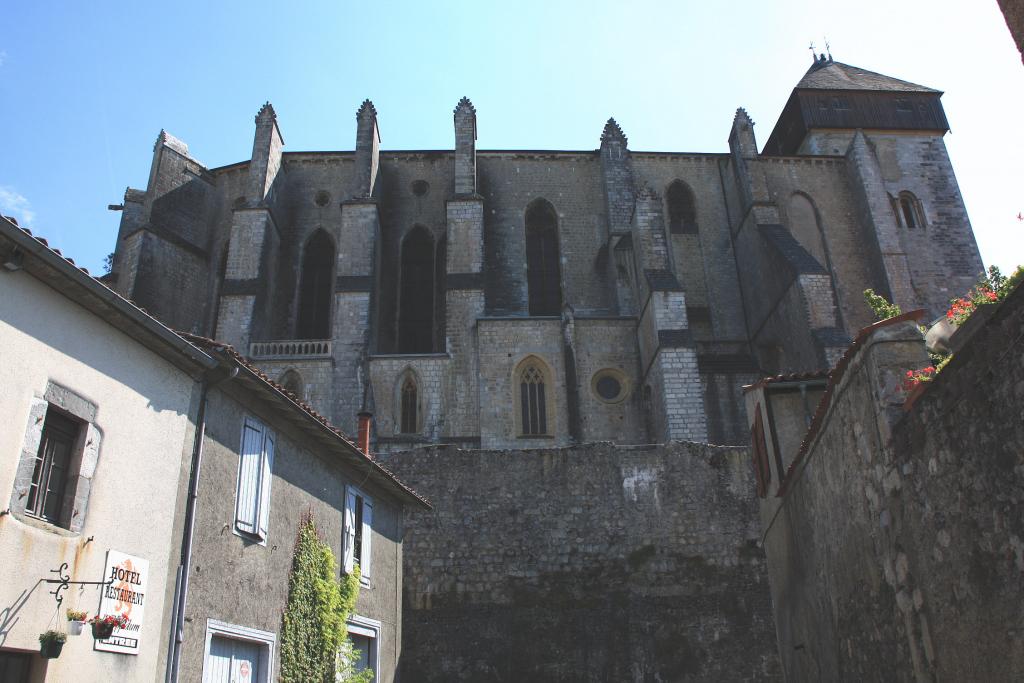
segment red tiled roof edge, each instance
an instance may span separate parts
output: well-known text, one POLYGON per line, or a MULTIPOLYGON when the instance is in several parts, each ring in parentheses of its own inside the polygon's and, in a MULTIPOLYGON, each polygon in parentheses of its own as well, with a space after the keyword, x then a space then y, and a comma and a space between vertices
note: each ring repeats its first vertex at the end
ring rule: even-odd
POLYGON ((796 382, 823 379, 827 379, 831 371, 828 369, 822 369, 818 370, 786 374, 764 377, 753 384, 744 386, 742 390, 746 393, 769 384, 781 382, 796 382))
POLYGON ((334 436, 349 447, 389 479, 429 508, 433 507, 428 500, 406 484, 378 461, 362 451, 348 436, 308 404, 300 400, 291 392, 270 378, 229 344, 190 333, 176 331, 179 336, 195 345, 226 354, 233 360, 309 416, 318 422, 334 436))
POLYGON ((428 500, 404 483, 395 475, 377 461, 364 453, 336 427, 323 416, 272 380, 250 363, 230 345, 200 336, 173 330, 165 325, 136 303, 117 292, 99 278, 91 275, 88 270, 75 264, 73 260, 63 255, 58 249, 51 247, 45 238, 35 235, 28 229, 8 220, 11 226, 30 237, 50 252, 78 271, 89 277, 91 281, 104 288, 108 294, 130 306, 153 322, 197 349, 204 348, 223 351, 230 355, 241 365, 320 423, 328 430, 358 453, 389 479, 429 508, 433 507, 428 500))
POLYGON ((918 321, 926 315, 925 309, 917 309, 875 323, 859 330, 853 341, 834 368, 829 372, 827 385, 817 407, 810 426, 801 443, 800 449, 788 468, 775 497, 784 497, 791 483, 795 478, 795 474, 798 467, 806 457, 812 443, 818 434, 823 424, 835 390, 853 359, 858 354, 868 337, 881 328, 908 321, 918 321))

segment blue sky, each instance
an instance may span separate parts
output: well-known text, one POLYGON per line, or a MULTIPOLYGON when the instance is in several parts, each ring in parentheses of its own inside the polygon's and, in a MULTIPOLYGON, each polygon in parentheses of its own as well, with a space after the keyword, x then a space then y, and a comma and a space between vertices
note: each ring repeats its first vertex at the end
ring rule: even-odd
POLYGON ((1024 223, 1015 218, 1024 208, 1024 140, 1019 129, 1024 103, 1024 70, 995 0, 816 2, 562 2, 301 2, 39 2, 7 3, 0 49, 0 212, 10 214, 94 272, 113 248, 119 215, 105 208, 121 202, 125 186, 145 188, 154 141, 161 127, 188 143, 192 155, 212 168, 249 158, 255 113, 266 99, 274 102, 288 151, 353 148, 358 104, 368 96, 377 105, 384 149, 452 148, 452 107, 467 94, 478 108, 479 148, 595 149, 605 119, 616 116, 635 150, 723 152, 734 110, 743 105, 754 119, 759 143, 764 144, 791 90, 810 63, 809 41, 821 47, 827 35, 835 59, 942 90, 952 133, 945 138, 985 261, 1007 269, 1024 261, 1024 223))

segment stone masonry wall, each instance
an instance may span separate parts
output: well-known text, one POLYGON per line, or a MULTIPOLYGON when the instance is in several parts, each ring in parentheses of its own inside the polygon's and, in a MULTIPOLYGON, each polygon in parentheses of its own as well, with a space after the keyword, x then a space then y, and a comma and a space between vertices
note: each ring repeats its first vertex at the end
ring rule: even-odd
POLYGON ((927 388, 907 414, 902 408, 901 378, 908 367, 920 367, 928 362, 916 327, 910 323, 883 328, 866 337, 833 390, 830 409, 782 499, 770 494, 761 506, 782 664, 788 681, 1014 681, 1024 669, 1024 642, 1020 637, 1024 614, 1024 526, 1019 508, 1024 498, 1024 420, 1024 367, 1021 344, 1024 333, 1024 288, 1018 288, 927 388))
POLYGON ((780 680, 753 493, 754 488, 748 450, 675 442, 663 446, 617 447, 604 443, 567 448, 518 451, 468 451, 439 446, 382 457, 388 467, 432 501, 434 511, 408 515, 405 539, 402 680, 407 683, 422 681, 753 681, 780 680))

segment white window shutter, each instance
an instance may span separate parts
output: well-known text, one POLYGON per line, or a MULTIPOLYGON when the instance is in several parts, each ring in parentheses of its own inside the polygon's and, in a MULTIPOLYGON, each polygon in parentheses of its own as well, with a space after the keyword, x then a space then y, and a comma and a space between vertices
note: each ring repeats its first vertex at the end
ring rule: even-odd
POLYGON ((344 515, 343 536, 343 565, 345 573, 351 573, 354 568, 355 517, 356 497, 356 493, 350 488, 346 488, 346 499, 344 515))
POLYGON ((239 457, 239 468, 236 504, 236 528, 244 533, 255 534, 257 530, 260 481, 263 447, 263 433, 262 426, 247 417, 244 422, 239 457))
POLYGON ((265 429, 265 434, 263 450, 260 493, 259 498, 259 537, 266 539, 268 533, 272 475, 275 444, 275 436, 269 429, 265 429))
POLYGON ((371 549, 373 506, 372 500, 364 496, 363 501, 363 521, 361 553, 360 566, 361 577, 364 579, 369 579, 371 572, 371 549))

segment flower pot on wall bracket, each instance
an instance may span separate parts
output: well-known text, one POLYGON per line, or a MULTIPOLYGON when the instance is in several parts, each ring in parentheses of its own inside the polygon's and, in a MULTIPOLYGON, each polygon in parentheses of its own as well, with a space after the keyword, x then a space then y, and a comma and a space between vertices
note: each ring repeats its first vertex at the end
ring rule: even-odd
POLYGON ((81 635, 84 625, 85 625, 85 621, 72 620, 68 622, 68 634, 74 636, 81 635))
POLYGON ((111 623, 104 623, 100 622, 92 624, 92 632, 94 639, 101 640, 109 638, 113 635, 115 624, 111 623))

